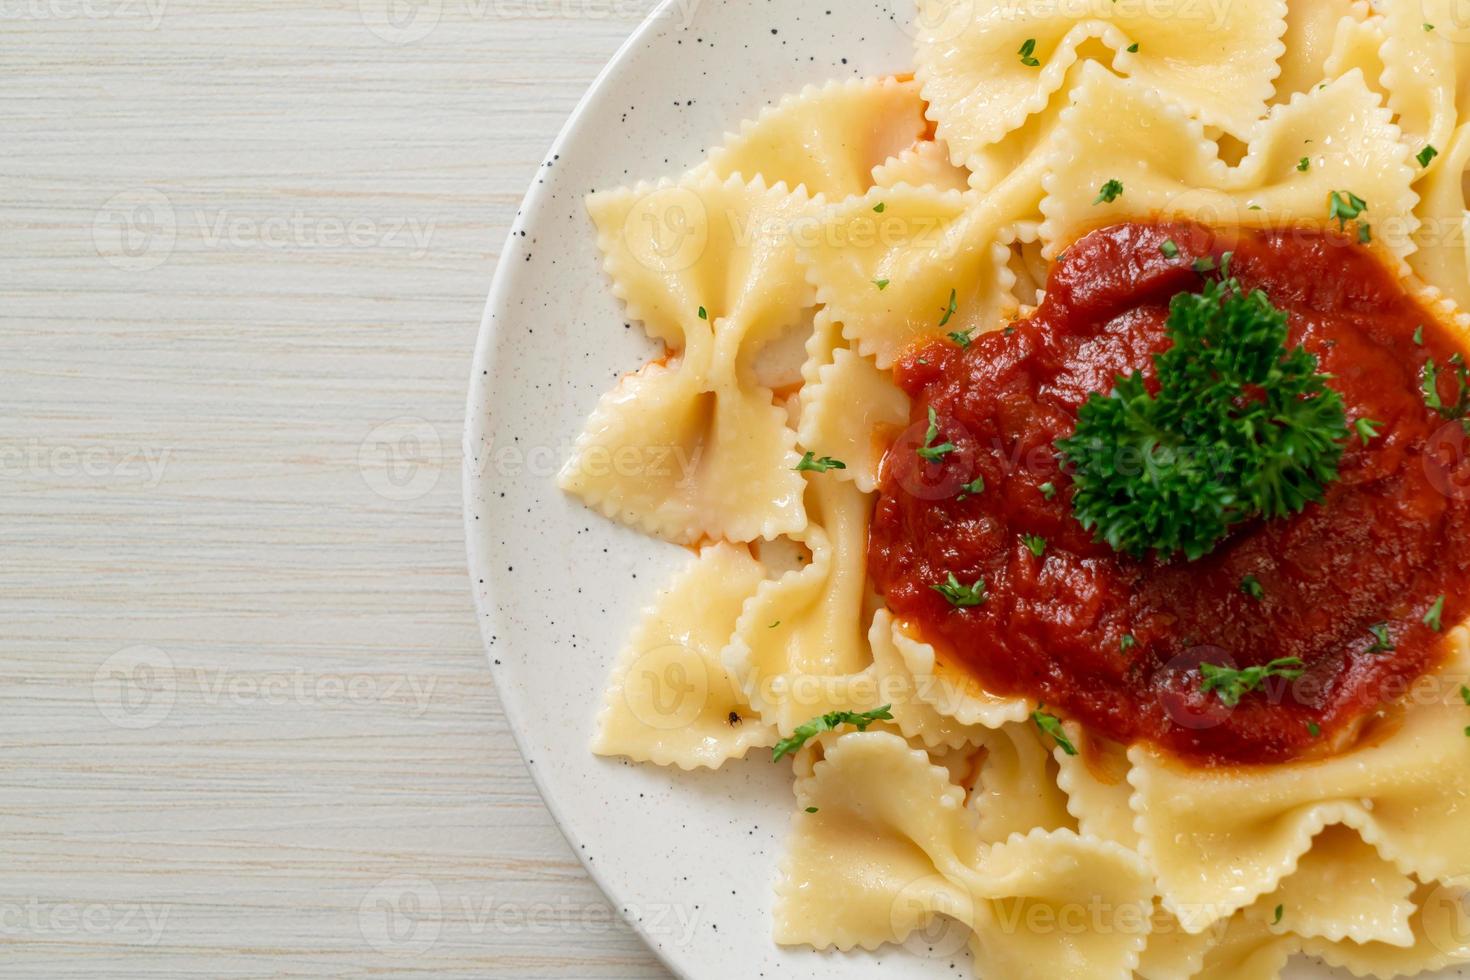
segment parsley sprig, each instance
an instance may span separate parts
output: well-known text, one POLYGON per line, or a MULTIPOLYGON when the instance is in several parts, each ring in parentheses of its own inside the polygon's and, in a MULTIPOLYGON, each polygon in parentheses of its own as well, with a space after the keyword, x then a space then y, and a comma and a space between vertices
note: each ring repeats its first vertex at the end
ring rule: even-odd
POLYGON ((852 724, 859 731, 865 731, 873 723, 880 720, 892 720, 891 705, 885 705, 870 712, 858 713, 847 711, 830 712, 795 728, 792 736, 777 742, 772 751, 772 761, 778 761, 786 755, 796 752, 810 739, 823 732, 831 731, 845 724, 852 724))
POLYGON ((981 605, 989 598, 984 577, 979 578, 970 586, 963 585, 951 571, 946 582, 929 586, 943 596, 953 608, 966 608, 981 605))
POLYGON ((955 451, 957 447, 950 441, 935 445, 935 440, 940 437, 940 429, 938 423, 936 410, 931 405, 928 409, 928 425, 925 437, 924 445, 916 450, 918 456, 929 462, 941 462, 946 455, 955 451))
POLYGON ((1153 357, 1159 390, 1152 395, 1141 373, 1118 378, 1111 394, 1094 393, 1079 409, 1075 435, 1056 444, 1073 469, 1075 518, 1115 550, 1141 555, 1152 549, 1165 557, 1181 552, 1192 561, 1210 552, 1237 524, 1255 517, 1285 517, 1322 498, 1326 484, 1335 479, 1348 431, 1343 401, 1305 348, 1287 348, 1287 315, 1258 290, 1247 293, 1234 278, 1209 281, 1201 292, 1175 295, 1166 326, 1173 347, 1153 357))
POLYGON ((808 471, 820 473, 824 473, 832 469, 843 470, 847 468, 845 462, 835 458, 826 456, 817 458, 814 452, 808 451, 793 469, 799 472, 804 472, 808 471))
POLYGON ((1302 677, 1304 664, 1300 657, 1277 658, 1266 665, 1247 668, 1241 670, 1205 663, 1199 664, 1199 670, 1203 678, 1201 689, 1204 693, 1216 693, 1220 701, 1229 708, 1238 705, 1244 694, 1257 690, 1272 676, 1292 680, 1302 677))

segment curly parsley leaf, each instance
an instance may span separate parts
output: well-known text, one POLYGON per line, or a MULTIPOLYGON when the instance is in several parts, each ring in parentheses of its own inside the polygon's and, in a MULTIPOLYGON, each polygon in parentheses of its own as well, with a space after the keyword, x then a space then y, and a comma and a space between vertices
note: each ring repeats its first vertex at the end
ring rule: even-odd
POLYGON ((1192 561, 1210 552, 1239 523, 1257 517, 1284 518, 1321 499, 1327 483, 1336 478, 1348 430, 1342 398, 1319 372, 1317 359, 1301 347, 1287 348, 1287 314, 1273 306, 1261 291, 1243 292, 1235 279, 1209 281, 1201 292, 1175 295, 1166 327, 1173 347, 1154 356, 1158 393, 1152 394, 1141 373, 1118 378, 1111 394, 1094 393, 1079 409, 1076 432, 1056 445, 1073 470, 1075 519, 1115 550, 1142 555, 1152 550, 1165 557, 1181 552, 1192 561))
POLYGON ((1038 67, 1040 63, 1038 59, 1034 57, 1034 53, 1037 43, 1035 38, 1027 38, 1021 46, 1018 52, 1023 65, 1029 67, 1038 67))
POLYGON ((1033 555, 1039 558, 1043 556, 1047 547, 1047 542, 1046 538, 1038 535, 1028 534, 1024 534, 1022 537, 1023 544, 1031 551, 1033 555))
POLYGON ((1206 663, 1198 665, 1203 679, 1201 689, 1203 693, 1215 693, 1221 702, 1228 707, 1235 707, 1246 693, 1257 690, 1271 677, 1293 680, 1302 676, 1304 664, 1300 658, 1277 658, 1266 665, 1239 670, 1206 663))
POLYGON ((792 736, 777 742, 772 751, 772 761, 778 761, 786 755, 796 752, 810 739, 823 732, 834 730, 845 724, 853 725, 860 731, 865 731, 873 723, 880 720, 892 720, 891 705, 885 705, 870 712, 860 713, 841 711, 825 714, 795 728, 792 736))

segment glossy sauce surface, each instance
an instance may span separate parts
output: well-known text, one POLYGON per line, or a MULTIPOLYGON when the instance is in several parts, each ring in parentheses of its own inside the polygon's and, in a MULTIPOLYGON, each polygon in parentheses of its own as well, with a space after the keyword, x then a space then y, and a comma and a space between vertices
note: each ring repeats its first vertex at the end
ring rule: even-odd
POLYGON ((914 398, 913 425, 897 438, 885 458, 869 545, 869 573, 895 613, 997 693, 1030 695, 1053 713, 1120 742, 1149 741, 1201 763, 1262 763, 1312 754, 1347 737, 1436 664, 1445 636, 1421 621, 1442 593, 1444 630, 1464 619, 1470 572, 1470 472, 1463 426, 1428 408, 1420 383, 1427 360, 1436 360, 1442 400, 1454 402, 1457 339, 1404 291, 1396 275, 1347 237, 1299 230, 1225 233, 1187 224, 1125 224, 1102 229, 1073 244, 1054 265, 1043 304, 1032 317, 974 339, 966 350, 946 340, 915 348, 896 365, 896 379, 914 398), (1192 260, 1229 253, 1242 286, 1261 289, 1290 316, 1290 341, 1312 352, 1345 400, 1349 424, 1362 417, 1382 424, 1367 445, 1354 434, 1323 501, 1288 519, 1241 524, 1213 553, 1195 561, 1129 558, 1100 543, 1071 516, 1071 482, 1056 458, 1054 442, 1073 433, 1078 408, 1092 392, 1108 392, 1119 374, 1153 372, 1152 355, 1169 346, 1165 325, 1170 297, 1202 286, 1192 260), (1231 708, 1201 689, 1200 663, 1242 668, 1296 656, 1307 665, 1299 680, 1272 680, 1231 708), (984 577, 989 598, 978 606, 957 609, 931 587, 953 574, 965 585, 984 577), (930 406, 952 451, 936 463, 920 458, 930 406), (1386 624, 1393 650, 1372 652, 1377 624, 1386 624), (1260 599, 1241 591, 1247 575, 1260 582, 1260 599), (1028 535, 1046 539, 1040 556, 1025 542, 1028 535), (978 476, 986 489, 964 492, 978 476))

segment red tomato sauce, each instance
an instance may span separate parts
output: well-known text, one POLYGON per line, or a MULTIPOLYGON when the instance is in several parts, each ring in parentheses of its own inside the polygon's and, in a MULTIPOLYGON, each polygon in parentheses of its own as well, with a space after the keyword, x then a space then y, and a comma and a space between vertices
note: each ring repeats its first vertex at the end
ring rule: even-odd
POLYGON ((1420 385, 1425 363, 1435 359, 1444 403, 1456 400, 1453 357, 1462 346, 1371 252, 1343 235, 1302 230, 1226 232, 1180 223, 1116 225, 1074 243, 1053 266, 1043 303, 1032 316, 961 346, 942 340, 911 349, 895 367, 898 383, 914 397, 913 422, 885 455, 869 544, 869 572, 895 614, 996 693, 1024 695, 1112 740, 1152 743, 1200 764, 1265 763, 1325 752, 1361 736, 1363 727, 1437 664, 1447 631, 1466 617, 1470 564, 1470 471, 1463 425, 1428 408, 1420 385), (1153 374, 1152 355, 1166 348, 1169 298, 1202 287, 1193 259, 1233 252, 1230 273, 1289 313, 1289 342, 1313 353, 1345 402, 1349 427, 1360 417, 1383 423, 1368 444, 1353 434, 1324 500, 1289 518, 1242 523, 1211 553, 1193 562, 1115 553, 1072 517, 1072 485, 1053 444, 1074 432, 1078 408, 1092 392, 1110 392, 1118 374, 1153 374), (1243 668, 1285 657, 1304 661, 1302 678, 1271 680, 1230 707, 1201 688, 1200 663, 1243 668), (989 596, 981 605, 957 609, 932 588, 953 573, 965 586, 983 576, 989 596), (951 452, 937 462, 920 459, 931 406, 951 452), (1439 632, 1422 622, 1440 594, 1445 596, 1439 632), (1372 652, 1377 624, 1385 624, 1393 650, 1372 652), (1260 582, 1260 599, 1242 591, 1247 575, 1260 582), (1040 557, 1026 544, 1027 535, 1046 539, 1040 557), (978 475, 985 490, 964 492, 978 475))

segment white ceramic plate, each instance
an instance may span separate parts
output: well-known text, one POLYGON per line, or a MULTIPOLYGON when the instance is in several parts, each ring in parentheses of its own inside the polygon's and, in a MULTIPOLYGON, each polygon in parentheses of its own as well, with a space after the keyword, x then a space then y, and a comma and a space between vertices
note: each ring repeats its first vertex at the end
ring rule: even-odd
MULTIPOLYGON (((967 954, 948 936, 877 954, 827 954, 777 948, 771 941, 771 885, 793 808, 788 766, 772 766, 761 751, 716 773, 691 773, 596 758, 587 750, 610 665, 639 612, 690 553, 612 523, 559 492, 553 478, 598 398, 625 372, 640 368, 654 349, 636 325, 627 324, 603 277, 583 199, 586 192, 679 173, 698 163, 723 134, 788 92, 829 79, 909 71, 913 60, 905 0, 667 0, 616 55, 567 124, 525 199, 494 282, 478 341, 468 405, 464 484, 470 568, 485 641, 500 695, 527 763, 558 824, 603 890, 676 974, 698 978, 930 978, 971 975, 967 954)), ((1319 966, 1303 965, 1289 977, 1339 976, 1319 966)))

